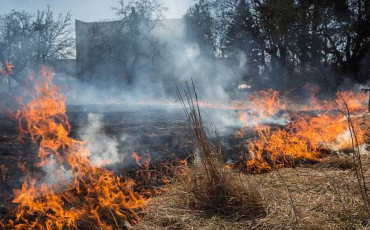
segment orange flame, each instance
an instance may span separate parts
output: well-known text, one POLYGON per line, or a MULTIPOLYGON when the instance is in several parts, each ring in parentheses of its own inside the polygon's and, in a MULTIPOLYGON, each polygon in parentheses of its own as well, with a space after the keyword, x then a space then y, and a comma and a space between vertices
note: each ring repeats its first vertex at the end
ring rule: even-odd
POLYGON ((62 170, 70 172, 72 180, 64 179, 52 184, 47 184, 29 177, 24 182, 21 189, 14 191, 15 198, 13 202, 19 204, 16 211, 16 218, 5 223, 10 227, 16 229, 79 229, 82 222, 91 224, 101 229, 112 229, 118 225, 123 225, 127 222, 134 225, 139 219, 136 211, 146 207, 146 199, 133 191, 134 182, 130 179, 123 181, 112 172, 105 169, 93 166, 89 159, 90 152, 85 143, 69 137, 71 127, 66 113, 65 98, 52 83, 54 74, 52 68, 42 67, 39 75, 35 73, 31 74, 30 79, 34 84, 31 93, 32 99, 16 113, 21 133, 31 135, 32 140, 40 143, 38 155, 40 159, 38 166, 50 165, 53 160, 57 162, 55 170, 58 174, 62 170))
POLYGON ((27 162, 22 162, 24 163, 19 162, 18 161, 17 166, 23 173, 23 174, 28 175, 29 173, 29 172, 26 166, 27 162))
POLYGON ((132 154, 132 158, 134 158, 136 162, 140 167, 145 169, 149 169, 149 165, 151 160, 151 156, 148 154, 146 154, 146 158, 145 159, 141 157, 135 152, 132 154))
POLYGON ((4 65, 5 69, 6 70, 0 69, 0 74, 8 75, 12 75, 13 73, 13 67, 15 66, 8 64, 10 63, 5 62, 4 65))
MULTIPOLYGON (((263 124, 263 118, 276 114, 279 110, 286 109, 286 104, 281 104, 278 92, 275 92, 271 90, 258 92, 251 96, 252 104, 252 120, 257 123, 256 130, 259 138, 248 142, 248 152, 245 164, 247 171, 256 172, 270 171, 275 168, 294 165, 294 162, 298 160, 309 161, 318 161, 323 157, 322 150, 333 151, 339 151, 349 147, 351 142, 348 137, 348 125, 343 112, 347 109, 342 107, 345 102, 353 117, 355 117, 366 111, 365 103, 366 97, 365 93, 343 92, 338 92, 336 98, 332 101, 319 101, 315 96, 318 91, 317 87, 307 86, 311 91, 310 104, 306 109, 319 110, 324 111, 317 115, 304 115, 290 114, 291 122, 284 129, 278 128, 274 130, 269 126, 263 124)), ((358 119, 354 119, 354 128, 360 145, 364 144, 364 132, 359 124, 358 119)), ((241 121, 245 120, 244 116, 240 116, 241 121)), ((240 138, 240 130, 236 136, 240 138)), ((299 108, 294 106, 292 108, 299 108)))

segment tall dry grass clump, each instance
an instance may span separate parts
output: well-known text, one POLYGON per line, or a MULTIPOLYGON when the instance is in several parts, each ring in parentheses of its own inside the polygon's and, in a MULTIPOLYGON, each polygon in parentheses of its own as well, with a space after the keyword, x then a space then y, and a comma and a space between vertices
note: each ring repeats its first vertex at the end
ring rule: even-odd
POLYGON ((196 166, 188 172, 183 183, 186 193, 186 201, 189 207, 195 209, 204 211, 209 214, 213 215, 217 214, 221 215, 232 216, 238 218, 253 218, 265 215, 264 207, 261 202, 261 197, 254 186, 245 186, 242 182, 235 174, 219 166, 211 177, 206 173, 209 173, 203 166, 196 166))
MULTIPOLYGON (((185 191, 185 195, 184 199, 189 207, 204 211, 210 214, 217 214, 240 217, 254 218, 265 214, 265 210, 262 204, 262 199, 257 190, 255 185, 245 185, 241 180, 237 174, 226 168, 223 163, 221 149, 208 139, 212 132, 204 127, 198 101, 198 97, 192 81, 193 90, 192 94, 188 85, 183 97, 177 87, 177 92, 184 111, 189 123, 189 133, 194 146, 194 163, 184 176, 182 181, 185 191)), ((214 130, 214 136, 218 138, 217 130, 214 130)))

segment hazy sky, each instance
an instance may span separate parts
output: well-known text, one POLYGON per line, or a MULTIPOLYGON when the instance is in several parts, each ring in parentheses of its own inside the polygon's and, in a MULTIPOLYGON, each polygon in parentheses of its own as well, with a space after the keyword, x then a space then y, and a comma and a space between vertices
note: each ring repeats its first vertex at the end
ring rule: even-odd
MULTIPOLYGON (((89 22, 93 21, 97 21, 101 19, 111 19, 115 17, 115 14, 111 7, 117 5, 117 0, 0 0, 0 14, 6 13, 13 9, 20 10, 25 10, 31 12, 36 12, 37 9, 44 9, 48 3, 52 7, 55 12, 66 12, 70 11, 73 15, 73 19, 77 19, 89 22)), ((166 15, 167 18, 180 18, 186 11, 194 2, 194 0, 161 0, 169 9, 166 15)))

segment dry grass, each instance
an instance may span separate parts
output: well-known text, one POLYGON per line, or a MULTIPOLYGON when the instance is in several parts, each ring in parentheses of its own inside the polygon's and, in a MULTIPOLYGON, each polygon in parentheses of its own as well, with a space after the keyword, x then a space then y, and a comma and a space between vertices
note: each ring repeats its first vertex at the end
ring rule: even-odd
MULTIPOLYGON (((151 201, 142 221, 134 228, 139 229, 263 229, 370 229, 368 219, 357 183, 354 171, 335 168, 311 167, 299 167, 292 169, 287 168, 278 170, 292 194, 287 191, 286 187, 276 172, 266 174, 237 176, 237 181, 242 186, 253 188, 254 192, 259 196, 259 202, 265 209, 266 215, 256 217, 252 219, 246 216, 227 216, 212 214, 203 209, 193 209, 191 203, 193 199, 181 182, 172 185, 167 192, 151 201), (290 194, 293 198, 294 204, 297 213, 298 222, 290 204, 290 194)), ((364 165, 368 179, 370 175, 370 158, 365 156, 364 165)))
POLYGON ((186 201, 188 207, 194 210, 201 210, 205 214, 213 216, 216 215, 228 216, 228 218, 241 219, 253 219, 265 215, 265 211, 261 201, 261 197, 257 190, 255 185, 246 183, 242 180, 240 176, 220 167, 212 180, 208 180, 204 167, 195 167, 197 168, 190 169, 183 179, 181 185, 184 190, 182 200, 186 201))
MULTIPOLYGON (((271 173, 255 175, 235 174, 222 167, 220 153, 208 139, 205 133, 200 114, 199 107, 195 106, 189 88, 185 93, 187 100, 188 108, 180 97, 191 127, 195 133, 194 144, 195 148, 199 153, 199 163, 190 168, 180 181, 169 188, 162 196, 153 198, 141 222, 134 228, 139 229, 370 229, 366 204, 364 198, 362 185, 368 183, 365 179, 370 177, 370 158, 363 155, 358 162, 351 157, 329 157, 317 165, 292 168, 285 168, 271 173), (359 180, 358 164, 361 166, 361 177, 364 181, 359 180)), ((194 89, 195 102, 197 102, 196 94, 194 89)))
MULTIPOLYGON (((204 127, 200 110, 198 103, 198 98, 193 83, 193 92, 192 94, 188 85, 184 94, 186 102, 178 89, 178 95, 186 116, 189 122, 190 138, 194 144, 194 153, 195 162, 193 168, 186 173, 181 179, 184 191, 182 200, 186 200, 187 207, 195 210, 199 210, 211 215, 218 215, 248 218, 254 218, 265 214, 263 206, 260 201, 261 199, 258 193, 253 186, 242 183, 236 175, 224 168, 221 150, 216 147, 217 145, 208 139, 212 132, 204 127)), ((218 137, 217 131, 214 129, 215 138, 218 137)))
POLYGON ((318 164, 313 165, 313 167, 326 168, 331 168, 345 170, 353 170, 355 166, 355 165, 351 156, 343 156, 333 155, 325 158, 318 164))

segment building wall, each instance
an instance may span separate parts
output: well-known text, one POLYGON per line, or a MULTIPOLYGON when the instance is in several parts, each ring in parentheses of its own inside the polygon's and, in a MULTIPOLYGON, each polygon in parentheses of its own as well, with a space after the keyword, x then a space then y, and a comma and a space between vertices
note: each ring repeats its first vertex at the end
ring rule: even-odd
MULTIPOLYGON (((104 28, 103 31, 101 40, 107 39, 108 41, 110 33, 115 33, 122 28, 120 23, 115 21, 103 22, 97 22, 87 23, 82 21, 76 20, 75 24, 76 32, 76 47, 77 75, 81 80, 90 81, 106 79, 106 82, 113 82, 120 79, 117 75, 124 75, 123 67, 120 62, 111 61, 106 61, 110 58, 112 58, 108 52, 100 53, 93 48, 95 44, 91 35, 95 27, 104 28), (95 54, 100 54, 97 58, 95 54)), ((161 47, 163 53, 167 53, 182 45, 185 39, 185 29, 183 20, 179 19, 163 20, 158 22, 151 34, 153 36, 159 40, 165 46, 161 47)), ((145 63, 142 65, 160 65, 164 62, 166 58, 162 56, 158 61, 154 60, 153 63, 145 63)), ((131 53, 124 54, 124 58, 130 58, 131 53)), ((120 51, 112 50, 113 54, 120 51)))

